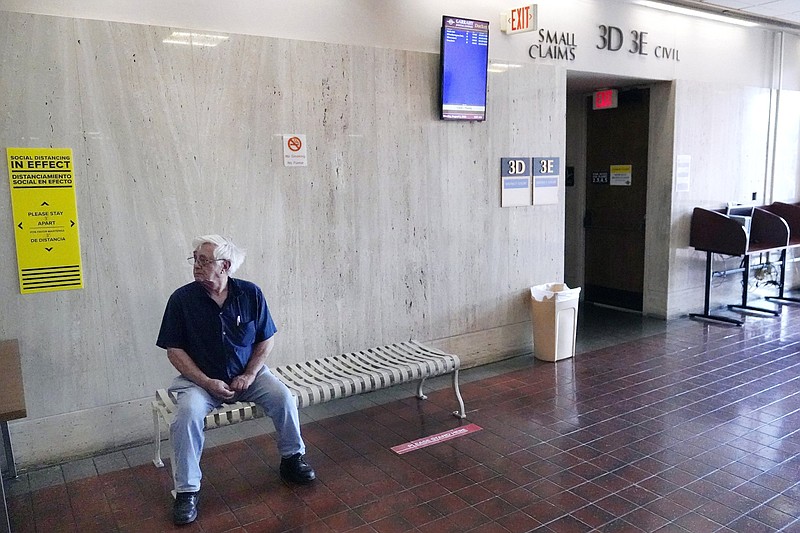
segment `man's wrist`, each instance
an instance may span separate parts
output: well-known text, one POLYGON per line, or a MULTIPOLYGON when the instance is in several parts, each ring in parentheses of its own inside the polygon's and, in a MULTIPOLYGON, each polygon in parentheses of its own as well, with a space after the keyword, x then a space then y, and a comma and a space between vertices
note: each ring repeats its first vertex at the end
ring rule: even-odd
POLYGON ((213 380, 207 376, 203 376, 198 384, 198 385, 204 389, 209 390, 213 387, 213 380))

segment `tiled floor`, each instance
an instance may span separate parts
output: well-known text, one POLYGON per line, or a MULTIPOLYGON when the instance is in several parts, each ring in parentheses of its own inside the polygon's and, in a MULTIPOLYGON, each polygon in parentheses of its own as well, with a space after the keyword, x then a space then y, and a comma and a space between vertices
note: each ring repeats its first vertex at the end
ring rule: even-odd
MULTIPOLYGON (((425 403, 410 398, 410 389, 400 391, 402 399, 371 394, 327 404, 343 412, 306 410, 303 431, 319 481, 309 487, 287 487, 277 477, 278 458, 272 436, 251 425, 242 441, 226 436, 206 450, 199 520, 180 530, 257 532, 290 531, 425 532, 622 531, 697 532, 730 531, 747 532, 800 531, 800 307, 785 306, 779 318, 748 317, 742 329, 686 320, 662 322, 627 314, 584 310, 579 329, 578 357, 553 364, 522 357, 463 372, 462 389, 469 413, 466 422, 479 425, 482 431, 398 456, 389 447, 460 426, 461 422, 450 415, 455 403, 445 380, 425 403)), ((136 448, 26 474, 7 485, 13 532, 95 531, 150 532, 171 530, 169 471, 151 466, 148 448, 136 448)))

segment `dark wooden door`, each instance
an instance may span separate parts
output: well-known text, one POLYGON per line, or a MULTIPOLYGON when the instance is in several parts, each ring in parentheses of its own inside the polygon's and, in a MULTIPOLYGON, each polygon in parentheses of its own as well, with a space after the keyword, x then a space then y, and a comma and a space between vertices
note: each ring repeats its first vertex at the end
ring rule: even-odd
POLYGON ((645 228, 649 123, 649 89, 632 89, 619 92, 617 109, 593 110, 589 99, 587 114, 587 189, 585 219, 585 269, 584 296, 587 301, 635 310, 642 310, 644 274, 645 228))

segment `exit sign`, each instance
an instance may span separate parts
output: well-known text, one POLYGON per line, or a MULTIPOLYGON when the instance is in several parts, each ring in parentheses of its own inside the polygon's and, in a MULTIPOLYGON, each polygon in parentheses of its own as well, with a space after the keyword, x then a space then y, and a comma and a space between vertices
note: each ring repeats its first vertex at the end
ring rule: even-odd
POLYGON ((593 110, 608 109, 617 108, 618 104, 618 91, 614 89, 608 89, 606 90, 596 91, 593 95, 593 110))
POLYGON ((501 13, 501 31, 508 34, 522 33, 532 31, 537 29, 537 6, 534 4, 514 8, 501 13))

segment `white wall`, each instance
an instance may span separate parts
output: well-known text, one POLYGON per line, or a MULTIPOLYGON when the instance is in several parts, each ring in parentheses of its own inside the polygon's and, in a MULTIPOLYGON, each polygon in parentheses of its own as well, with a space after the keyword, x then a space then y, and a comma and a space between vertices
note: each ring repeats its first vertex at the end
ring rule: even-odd
MULTIPOLYGON (((779 111, 772 125, 774 137, 774 157, 770 159, 770 175, 774 175, 774 181, 770 183, 769 193, 773 201, 797 201, 800 197, 800 180, 798 176, 800 145, 800 36, 785 34, 782 45, 782 55, 778 55, 784 66, 774 87, 781 90, 773 92, 773 98, 779 111)), ((779 48, 781 39, 776 39, 779 48)))
POLYGON ((546 0, 538 3, 539 28, 573 37, 575 47, 575 60, 561 61, 530 57, 529 48, 539 42, 538 32, 507 35, 500 31, 500 12, 518 4, 483 0, 332 0, 323 3, 316 0, 243 0, 222 4, 213 0, 119 0, 112 2, 101 0, 0 0, 0 10, 4 10, 262 36, 438 53, 441 17, 447 15, 475 18, 490 21, 490 58, 526 65, 536 63, 559 64, 571 70, 658 80, 687 79, 768 87, 772 77, 772 62, 764 60, 772 54, 772 32, 761 28, 750 28, 648 8, 627 0, 546 0), (601 25, 619 28, 625 41, 617 53, 601 48, 601 25), (633 31, 645 32, 646 55, 629 53, 633 31), (680 60, 656 58, 657 46, 676 49, 680 60), (730 68, 744 64, 747 68, 730 68))
MULTIPOLYGON (((674 192, 672 206, 670 302, 671 314, 680 314, 702 311, 706 253, 688 248, 691 214, 694 207, 719 208, 725 206, 727 202, 751 205, 764 203, 763 192, 768 144, 770 91, 766 89, 679 81, 676 85, 676 110, 675 155, 688 155, 691 159, 691 176, 688 191, 674 192), (756 202, 751 199, 754 192, 757 196, 756 202)), ((711 295, 711 308, 728 303, 739 303, 741 298, 741 274, 715 280, 711 295)), ((741 259, 736 257, 725 260, 717 255, 716 270, 738 268, 741 259)))

